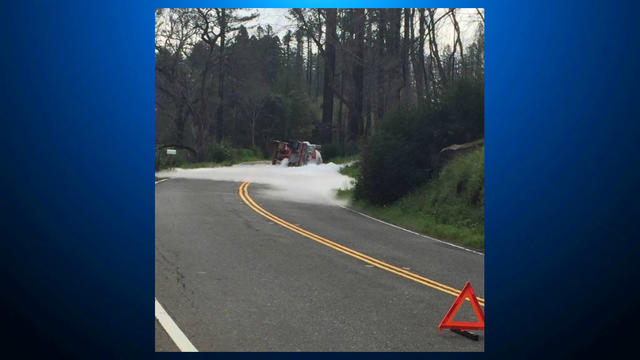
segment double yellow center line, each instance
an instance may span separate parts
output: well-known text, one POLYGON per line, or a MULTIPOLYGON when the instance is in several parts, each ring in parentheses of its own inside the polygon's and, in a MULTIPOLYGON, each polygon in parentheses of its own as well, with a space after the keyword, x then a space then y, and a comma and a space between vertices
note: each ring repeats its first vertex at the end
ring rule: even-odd
MULTIPOLYGON (((244 182, 239 187, 238 192, 241 199, 253 210, 268 219, 292 231, 326 246, 379 268, 429 287, 457 297, 461 291, 451 287, 387 263, 354 250, 308 231, 286 221, 272 214, 261 207, 250 197, 248 192, 249 182, 244 182)), ((484 307, 484 298, 477 297, 480 305, 484 307)))

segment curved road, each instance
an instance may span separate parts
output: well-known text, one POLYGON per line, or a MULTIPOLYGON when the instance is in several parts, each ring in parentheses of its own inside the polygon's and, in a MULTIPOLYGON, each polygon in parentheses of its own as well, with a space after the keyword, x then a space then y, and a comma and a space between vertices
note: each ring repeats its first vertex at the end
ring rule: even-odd
MULTIPOLYGON (((438 325, 465 283, 470 281, 480 301, 484 305, 484 256, 406 232, 340 207, 279 201, 263 194, 264 185, 246 184, 205 180, 172 179, 156 185, 155 272, 156 299, 194 347, 200 351, 484 351, 484 332, 477 343, 448 331, 439 332, 438 325)), ((156 351, 180 351, 164 327, 156 320, 156 351)), ((469 302, 465 303, 454 319, 475 321, 469 302)))

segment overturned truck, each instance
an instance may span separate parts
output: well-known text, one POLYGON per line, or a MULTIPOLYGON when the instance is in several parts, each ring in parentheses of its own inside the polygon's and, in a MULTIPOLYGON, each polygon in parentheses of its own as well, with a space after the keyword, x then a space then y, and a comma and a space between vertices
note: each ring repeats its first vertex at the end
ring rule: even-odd
POLYGON ((312 144, 307 141, 289 140, 285 141, 273 140, 275 147, 272 164, 281 164, 289 166, 301 166, 309 164, 322 164, 322 158, 320 152, 318 151, 321 147, 320 145, 312 144))

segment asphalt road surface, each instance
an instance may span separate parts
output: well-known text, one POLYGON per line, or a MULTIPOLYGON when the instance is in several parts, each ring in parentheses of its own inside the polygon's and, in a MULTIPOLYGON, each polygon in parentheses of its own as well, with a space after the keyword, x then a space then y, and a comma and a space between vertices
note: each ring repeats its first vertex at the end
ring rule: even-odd
MULTIPOLYGON (((439 286, 430 286, 381 268, 300 234, 264 216, 245 203, 239 194, 240 183, 205 180, 172 179, 156 185, 155 200, 155 281, 156 299, 197 351, 484 351, 484 332, 480 332, 480 341, 473 341, 448 331, 439 332, 438 325, 456 298, 439 286)), ((280 201, 263 194, 265 185, 251 184, 247 192, 259 206, 288 223, 372 258, 435 282, 460 290, 468 280, 482 302, 484 297, 484 256, 409 233, 339 207, 280 201)), ((156 351, 180 351, 167 330, 156 321, 156 351)), ((454 320, 475 321, 470 303, 466 300, 454 320)))

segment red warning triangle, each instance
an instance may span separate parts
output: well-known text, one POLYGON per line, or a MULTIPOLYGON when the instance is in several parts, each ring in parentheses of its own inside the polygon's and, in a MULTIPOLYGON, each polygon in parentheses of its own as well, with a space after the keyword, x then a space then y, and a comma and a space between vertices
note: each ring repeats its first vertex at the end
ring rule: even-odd
POLYGON ((439 325, 440 333, 443 328, 465 330, 484 330, 484 314, 472 288, 470 282, 467 282, 459 295, 439 325), (478 320, 477 322, 461 321, 452 321, 452 320, 466 298, 469 298, 470 302, 478 320))

